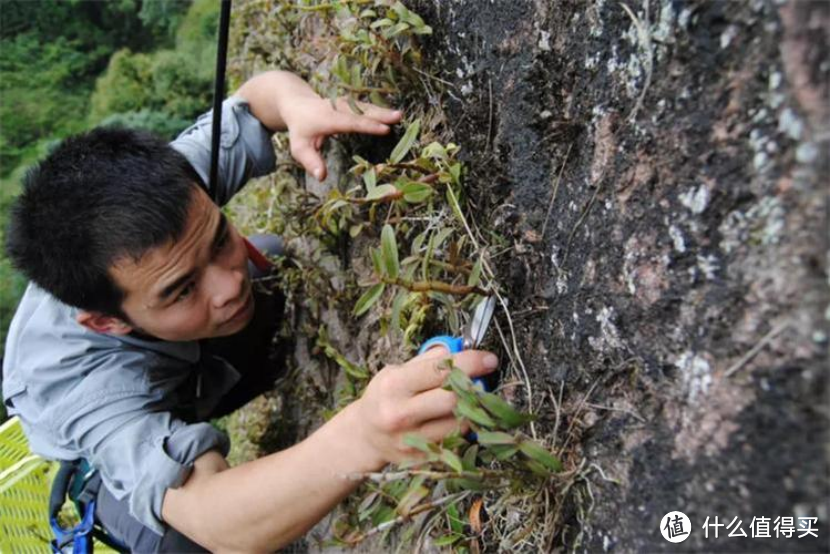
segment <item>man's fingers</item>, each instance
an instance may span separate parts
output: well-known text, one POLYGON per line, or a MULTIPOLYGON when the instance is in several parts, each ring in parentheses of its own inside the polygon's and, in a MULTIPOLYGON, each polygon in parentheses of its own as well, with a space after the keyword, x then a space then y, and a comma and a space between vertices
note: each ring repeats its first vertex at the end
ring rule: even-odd
POLYGON ((355 102, 362 113, 357 115, 350 106, 347 98, 341 98, 336 102, 337 110, 347 113, 351 113, 359 116, 363 116, 388 125, 399 123, 403 115, 400 110, 386 108, 365 102, 355 102))
MULTIPOLYGON (((409 391, 416 393, 440 387, 443 383, 448 373, 444 367, 447 354, 441 355, 442 349, 435 348, 440 353, 433 353, 429 351, 403 365, 399 370, 403 373, 404 385, 409 391)), ((459 368, 471 377, 479 377, 491 373, 498 365, 498 358, 493 354, 485 351, 473 350, 466 350, 452 356, 453 365, 459 368)))
POLYGON ((438 359, 442 360, 450 357, 451 355, 448 348, 441 343, 437 343, 426 351, 418 355, 410 361, 422 361, 438 359))
POLYGON ((469 423, 464 420, 460 421, 453 416, 437 419, 424 423, 415 433, 432 442, 437 442, 441 440, 451 433, 457 431, 463 434, 469 430, 469 423))
POLYGON ((350 113, 338 112, 332 123, 332 132, 337 133, 356 133, 378 135, 383 135, 388 133, 390 129, 388 125, 380 122, 368 117, 350 113))
POLYGON ((364 116, 389 125, 398 123, 402 120, 402 111, 385 108, 368 103, 358 102, 358 105, 363 112, 364 116))
POLYGON ((307 172, 311 174, 319 181, 323 180, 326 175, 326 166, 324 161, 318 150, 310 143, 307 143, 291 147, 291 153, 295 160, 303 166, 307 172))
POLYGON ((441 389, 433 389, 416 395, 407 401, 403 408, 406 415, 406 419, 414 424, 418 424, 432 420, 451 416, 457 403, 457 397, 454 392, 441 389))

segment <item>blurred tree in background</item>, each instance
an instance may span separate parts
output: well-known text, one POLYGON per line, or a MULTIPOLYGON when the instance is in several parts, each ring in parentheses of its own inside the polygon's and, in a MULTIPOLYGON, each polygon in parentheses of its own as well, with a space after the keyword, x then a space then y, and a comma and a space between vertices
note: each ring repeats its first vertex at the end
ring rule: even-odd
MULTIPOLYGON (((219 2, 212 0, 0 0, 0 240, 5 231, 8 212, 26 169, 42 157, 64 137, 98 125, 121 125, 147 129, 171 139, 199 114, 210 108, 219 2)), ((6 332, 17 303, 25 287, 25 280, 13 270, 3 251, 0 255, 0 357, 4 349, 6 332)))

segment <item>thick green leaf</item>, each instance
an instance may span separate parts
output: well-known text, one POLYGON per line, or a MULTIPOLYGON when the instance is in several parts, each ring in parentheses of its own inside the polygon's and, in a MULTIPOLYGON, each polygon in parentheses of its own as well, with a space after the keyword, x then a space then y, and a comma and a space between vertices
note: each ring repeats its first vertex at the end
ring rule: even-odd
POLYGON ((418 118, 409 126, 403 136, 390 155, 390 159, 391 163, 398 163, 402 161, 414 145, 420 130, 420 121, 418 118))
POLYGON ((475 405, 466 398, 460 397, 455 411, 457 415, 465 418, 476 424, 492 428, 496 426, 496 422, 481 408, 475 405))
POLYGON ((516 439, 510 434, 502 432, 498 432, 480 431, 478 434, 478 442, 483 445, 513 445, 516 443, 516 439))
POLYGON ((520 445, 520 449, 522 453, 551 471, 558 472, 562 470, 562 465, 559 459, 554 456, 544 447, 534 442, 527 440, 529 441, 523 441, 520 445))
POLYGON ((384 275, 382 257, 380 249, 376 249, 372 248, 374 249, 370 249, 370 253, 373 265, 374 271, 379 275, 384 275))
POLYGON ((460 534, 453 533, 438 538, 433 541, 433 545, 437 547, 442 547, 449 546, 453 544, 463 538, 464 536, 460 534))
POLYGON ((387 224, 383 228, 381 235, 381 244, 382 258, 387 276, 393 280, 398 278, 400 268, 397 245, 394 228, 387 224))
POLYGON ((451 207, 455 215, 459 221, 464 222, 465 220, 463 213, 459 204, 458 198, 451 186, 447 186, 447 200, 451 207))
POLYGON ((419 476, 414 478, 399 502, 397 508, 397 512, 401 515, 408 515, 411 510, 418 505, 421 500, 429 494, 429 489, 423 485, 426 477, 419 476))
POLYGON ((366 196, 366 200, 377 200, 391 194, 397 193, 397 189, 393 185, 389 184, 384 184, 376 187, 371 190, 366 196))
POLYGON ((464 446, 468 444, 466 440, 461 436, 459 432, 453 432, 442 440, 441 445, 444 448, 449 450, 456 451, 462 446, 464 446))
POLYGON ((446 150, 442 144, 438 142, 433 142, 423 148, 421 155, 423 157, 437 159, 446 159, 447 155, 446 150))
POLYGON ((404 444, 423 452, 427 453, 431 453, 435 451, 437 447, 428 441, 427 439, 420 435, 414 433, 411 433, 404 435, 403 440, 404 444))
POLYGON ((401 292, 396 295, 392 305, 392 311, 390 324, 392 329, 401 330, 401 313, 406 301, 408 294, 405 292, 401 292))
POLYGON ((512 458, 519 450, 519 446, 503 445, 492 445, 487 447, 487 451, 494 455, 497 460, 502 461, 512 458))
POLYGON ((339 209, 348 205, 349 204, 347 201, 340 199, 342 200, 336 200, 330 204, 329 209, 329 211, 335 211, 339 209))
POLYGON ((451 451, 446 449, 442 449, 440 459, 448 466, 457 472, 462 472, 464 469, 463 464, 461 459, 458 455, 451 451))
MULTIPOLYGON (((347 98, 347 102, 352 112, 358 115, 363 115, 363 111, 361 109, 357 104, 355 99, 350 95, 347 98)), ((360 85, 356 85, 354 86, 358 86, 360 85)))
POLYGON ((452 177, 455 184, 459 184, 460 182, 462 167, 460 163, 455 163, 450 168, 450 173, 452 177))
POLYGON ((412 243, 411 248, 411 252, 415 253, 419 252, 427 235, 425 231, 416 236, 412 243))
MULTIPOLYGON (((351 67, 350 74, 350 80, 353 87, 359 88, 363 86, 363 80, 361 71, 361 67, 358 63, 351 67)), ((357 105, 353 95, 349 95, 348 98, 350 107, 355 114, 361 115, 364 113, 357 105)))
POLYGON ((468 278, 467 283, 468 286, 475 286, 479 285, 482 268, 482 260, 480 257, 475 263, 468 278))
POLYGON ((520 426, 528 422, 533 418, 530 415, 521 413, 516 410, 509 404, 497 395, 490 393, 485 393, 480 396, 481 404, 506 427, 513 428, 520 426))
POLYGON ((440 249, 446 239, 453 233, 454 229, 451 227, 447 227, 438 232, 435 239, 434 246, 435 249, 440 249))
POLYGON ((397 24, 392 27, 386 29, 381 33, 385 38, 390 39, 396 36, 402 32, 408 30, 410 27, 410 25, 402 22, 397 24))
POLYGON ((479 444, 474 444, 469 447, 465 451, 463 456, 462 461, 463 466, 466 471, 472 471, 476 469, 476 464, 479 448, 479 444))
POLYGON ((372 492, 363 499, 358 507, 358 521, 364 521, 370 517, 374 510, 379 506, 378 501, 380 498, 380 492, 372 492))
POLYGON ((377 20, 370 24, 370 28, 375 29, 383 27, 387 27, 393 25, 393 21, 387 18, 382 18, 384 19, 377 20))
POLYGON ((392 520, 396 517, 396 513, 394 509, 387 505, 381 505, 374 513, 372 517, 372 525, 377 526, 381 524, 392 520))
POLYGON ((433 192, 433 188, 426 184, 412 181, 402 187, 401 190, 404 195, 404 200, 409 203, 416 203, 424 201, 431 196, 433 192))
POLYGON ((435 235, 430 235, 429 242, 428 242, 421 266, 422 272, 421 270, 422 277, 425 281, 429 281, 430 277, 430 262, 432 258, 434 247, 435 235))
POLYGON ((473 386, 471 379, 461 370, 455 367, 449 374, 447 382, 453 391, 458 392, 471 391, 473 386))
POLYGON ((356 238, 360 233, 365 225, 365 224, 362 223, 360 224, 350 226, 349 230, 349 234, 351 238, 356 238))
POLYGON ((365 313, 380 297, 384 291, 385 287, 385 283, 379 283, 369 288, 360 298, 357 302, 354 309, 354 315, 357 317, 365 313))
POLYGON ((417 263, 419 259, 417 256, 412 256, 412 255, 405 258, 400 262, 401 266, 405 266, 417 263))
POLYGON ((382 107, 386 107, 386 108, 390 107, 389 103, 376 91, 371 91, 369 94, 370 101, 374 104, 382 107))
POLYGON ((401 276, 403 280, 409 281, 413 281, 415 276, 415 272, 419 269, 417 264, 411 264, 413 265, 406 266, 403 270, 401 276))
POLYGON ((377 176, 374 168, 372 168, 367 171, 363 173, 363 180, 366 186, 367 192, 370 193, 376 188, 377 184, 377 176))
POLYGON ((546 477, 550 476, 552 472, 547 468, 543 465, 533 460, 527 460, 525 463, 527 467, 529 467, 533 473, 541 476, 546 477))
POLYGON ((474 479, 468 478, 460 478, 458 479, 449 479, 447 484, 453 484, 459 488, 463 490, 478 491, 485 491, 489 489, 485 484, 480 481, 474 479))
POLYGON ((447 509, 447 514, 449 522, 450 528, 454 533, 462 533, 465 522, 462 520, 456 503, 450 503, 447 509))
POLYGON ((368 370, 360 366, 354 364, 343 358, 344 363, 340 363, 341 367, 343 367, 347 374, 352 377, 358 379, 364 380, 370 377, 368 370))

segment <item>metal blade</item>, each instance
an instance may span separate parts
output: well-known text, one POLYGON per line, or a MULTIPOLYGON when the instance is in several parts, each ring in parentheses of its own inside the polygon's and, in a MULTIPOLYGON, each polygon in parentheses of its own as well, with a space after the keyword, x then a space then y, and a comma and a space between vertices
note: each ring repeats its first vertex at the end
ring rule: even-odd
POLYGON ((464 329, 463 335, 465 348, 477 348, 480 344, 485 336, 494 312, 496 298, 491 296, 483 299, 478 303, 471 319, 464 329))

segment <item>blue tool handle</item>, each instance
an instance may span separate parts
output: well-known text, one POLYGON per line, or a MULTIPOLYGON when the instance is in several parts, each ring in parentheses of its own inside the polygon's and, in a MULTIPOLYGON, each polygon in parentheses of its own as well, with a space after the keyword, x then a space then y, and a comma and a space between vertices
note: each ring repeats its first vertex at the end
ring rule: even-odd
POLYGON ((446 347, 450 354, 454 354, 463 351, 463 338, 444 335, 433 337, 426 341, 419 349, 418 353, 421 354, 434 347, 440 345, 446 347))
MULTIPOLYGON (((458 353, 464 350, 464 341, 463 337, 457 337, 446 335, 439 335, 431 338, 424 342, 417 353, 421 354, 432 348, 440 345, 446 347, 450 354, 458 353)), ((474 378, 472 382, 482 390, 487 391, 487 388, 483 380, 479 378, 474 378)))

